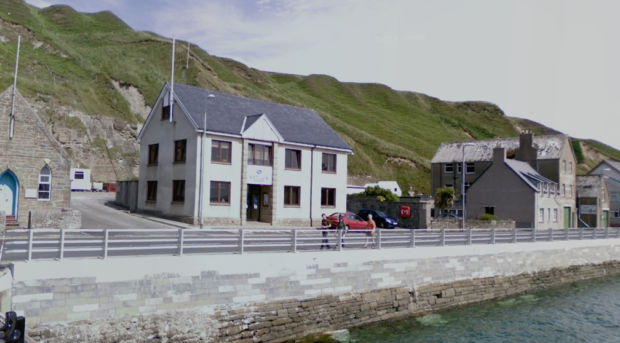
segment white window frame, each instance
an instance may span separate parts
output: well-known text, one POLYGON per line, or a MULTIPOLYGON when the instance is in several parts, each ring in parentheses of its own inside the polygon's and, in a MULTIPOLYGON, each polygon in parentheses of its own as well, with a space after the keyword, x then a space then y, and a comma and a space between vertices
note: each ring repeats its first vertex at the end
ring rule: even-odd
POLYGON ((475 163, 466 163, 466 174, 474 174, 475 172, 475 163), (470 168, 471 166, 471 170, 470 172, 470 168))
POLYGON ((544 208, 540 208, 539 211, 539 223, 544 223, 544 208))
POLYGON ((554 209, 553 212, 553 222, 558 222, 558 209, 554 209))
POLYGON ((551 210, 549 207, 547 210, 547 222, 550 222, 551 220, 551 210))
POLYGON ((564 159, 562 162, 562 173, 566 173, 566 162, 564 159))
POLYGON ((444 167, 444 173, 454 173, 454 165, 452 164, 445 164, 444 167), (448 168, 449 166, 451 170, 449 172, 448 168))
POLYGON ((37 197, 38 201, 51 201, 52 181, 52 171, 50 167, 46 165, 41 170, 39 175, 37 197), (48 185, 48 190, 46 191, 41 192, 41 185, 48 185), (45 193, 49 194, 47 198, 41 198, 41 193, 45 193), (49 171, 49 174, 43 174, 44 169, 45 170, 49 171), (47 181, 44 181, 44 177, 48 177, 47 181))
POLYGON ((573 169, 573 165, 572 161, 569 161, 569 169, 568 173, 571 174, 572 174, 573 169))

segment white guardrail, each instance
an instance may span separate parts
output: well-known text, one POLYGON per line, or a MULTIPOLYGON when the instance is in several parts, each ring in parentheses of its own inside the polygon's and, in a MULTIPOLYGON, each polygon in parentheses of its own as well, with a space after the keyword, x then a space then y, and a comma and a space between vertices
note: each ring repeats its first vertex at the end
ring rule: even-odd
POLYGON ((175 255, 194 254, 237 254, 267 252, 298 252, 324 250, 338 250, 361 249, 365 247, 378 249, 427 247, 459 245, 508 244, 542 241, 558 241, 594 239, 620 238, 620 228, 577 228, 579 229, 543 230, 521 229, 474 229, 463 231, 456 229, 426 230, 396 229, 377 230, 374 244, 363 230, 357 231, 352 230, 344 234, 334 230, 318 230, 296 229, 284 230, 228 229, 207 230, 193 229, 121 229, 75 230, 41 229, 9 231, 4 235, 0 260, 6 261, 95 257, 100 258, 119 256, 175 255))

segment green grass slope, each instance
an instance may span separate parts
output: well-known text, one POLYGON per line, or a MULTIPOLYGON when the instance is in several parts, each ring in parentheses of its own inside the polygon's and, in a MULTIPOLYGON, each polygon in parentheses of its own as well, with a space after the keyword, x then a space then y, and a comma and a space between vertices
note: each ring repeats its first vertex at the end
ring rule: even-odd
MULTIPOLYGON (((349 158, 349 174, 351 182, 360 183, 382 180, 397 180, 403 190, 411 186, 417 193, 430 191, 430 160, 440 143, 450 141, 516 136, 518 127, 539 127, 537 123, 509 118, 495 105, 483 102, 447 102, 419 93, 396 91, 384 85, 344 83, 325 75, 298 76, 258 71, 233 60, 212 56, 198 47, 192 46, 189 67, 185 70, 186 42, 178 42, 176 53, 175 81, 231 93, 314 109, 353 147, 355 155, 349 158)), ((25 96, 73 107, 93 115, 108 116, 132 123, 143 120, 131 111, 128 103, 112 84, 112 79, 136 86, 150 105, 154 102, 163 83, 169 79, 171 40, 151 33, 134 31, 112 13, 81 14, 66 6, 57 6, 41 9, 28 5, 21 0, 0 0, 0 35, 9 42, 0 44, 0 90, 9 87, 12 83, 17 34, 22 34, 22 42, 18 88, 25 96)), ((620 153, 615 149, 591 146, 607 156, 620 153)))

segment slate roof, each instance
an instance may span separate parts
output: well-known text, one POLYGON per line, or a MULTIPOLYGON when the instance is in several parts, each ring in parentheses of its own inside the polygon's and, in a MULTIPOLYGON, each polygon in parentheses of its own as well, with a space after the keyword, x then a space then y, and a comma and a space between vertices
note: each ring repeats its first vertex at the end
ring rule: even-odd
POLYGON ((610 160, 605 160, 604 162, 608 164, 619 172, 620 172, 620 161, 610 160))
POLYGON ((590 198, 596 198, 600 197, 603 185, 602 186, 603 175, 578 175, 576 180, 577 184, 577 190, 579 197, 590 198))
MULTIPOLYGON (((433 158, 431 163, 443 163, 462 162, 462 150, 463 144, 474 144, 465 148, 465 162, 480 162, 493 160, 493 149, 497 147, 504 147, 507 151, 516 150, 519 146, 520 140, 518 136, 513 138, 503 138, 477 141, 457 142, 445 142, 440 145, 433 158)), ((533 143, 538 149, 538 160, 555 159, 560 159, 566 140, 566 136, 561 133, 556 135, 534 136, 533 143)))
POLYGON ((505 164, 518 176, 529 186, 536 191, 541 191, 539 185, 542 183, 547 183, 556 184, 556 183, 544 177, 534 170, 528 163, 521 161, 507 159, 509 160, 505 160, 505 164))
POLYGON ((265 114, 286 142, 316 145, 341 149, 351 150, 350 146, 342 140, 338 134, 313 110, 261 100, 246 98, 197 87, 175 84, 174 91, 179 103, 187 112, 198 130, 203 130, 203 125, 205 108, 207 104, 207 131, 236 135, 240 135, 244 120, 247 116, 246 128, 250 126, 247 122, 256 121, 261 114, 265 114), (208 94, 213 94, 214 98, 210 98, 206 104, 208 94))

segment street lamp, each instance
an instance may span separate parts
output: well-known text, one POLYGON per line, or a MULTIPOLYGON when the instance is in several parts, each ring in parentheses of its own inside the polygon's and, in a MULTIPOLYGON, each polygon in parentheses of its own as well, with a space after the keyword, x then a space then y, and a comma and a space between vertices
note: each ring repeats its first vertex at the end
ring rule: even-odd
POLYGON ((199 192, 199 221, 200 229, 203 229, 203 185, 204 171, 205 149, 205 145, 207 126, 207 108, 208 100, 215 97, 213 94, 209 94, 205 102, 205 109, 203 123, 203 130, 201 140, 201 148, 200 169, 199 192))
POLYGON ((464 143, 462 146, 462 193, 461 191, 462 199, 462 229, 465 230, 466 213, 465 202, 465 176, 466 172, 465 171, 466 167, 465 158, 465 148, 469 146, 474 146, 474 144, 472 143, 464 143))

